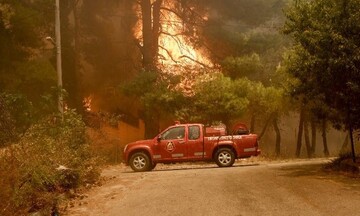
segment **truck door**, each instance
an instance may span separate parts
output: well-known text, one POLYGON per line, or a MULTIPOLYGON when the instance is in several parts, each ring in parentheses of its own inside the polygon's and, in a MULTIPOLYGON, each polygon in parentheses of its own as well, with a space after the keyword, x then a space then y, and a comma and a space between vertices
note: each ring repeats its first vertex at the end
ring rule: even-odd
POLYGON ((166 160, 177 161, 186 160, 187 158, 187 149, 185 131, 185 126, 177 126, 170 128, 162 133, 161 135, 161 139, 158 145, 159 155, 159 160, 163 161, 166 160))
POLYGON ((187 144, 188 148, 188 158, 196 160, 199 159, 199 160, 205 157, 204 146, 202 133, 201 129, 199 125, 192 125, 188 127, 188 140, 187 144))

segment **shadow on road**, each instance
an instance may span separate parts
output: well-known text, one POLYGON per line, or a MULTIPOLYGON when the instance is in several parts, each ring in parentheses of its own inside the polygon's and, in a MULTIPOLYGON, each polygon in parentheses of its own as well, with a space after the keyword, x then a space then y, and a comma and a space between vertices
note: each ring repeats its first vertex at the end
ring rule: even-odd
POLYGON ((292 165, 281 167, 280 170, 285 171, 284 174, 284 176, 294 177, 309 176, 318 176, 320 177, 325 176, 328 174, 327 173, 323 171, 323 168, 324 164, 305 164, 303 165, 292 165))
POLYGON ((355 189, 360 190, 360 183, 359 179, 355 178, 348 177, 335 172, 327 171, 324 168, 325 164, 305 164, 301 165, 295 165, 285 166, 278 169, 284 172, 280 176, 295 178, 307 177, 319 179, 324 180, 334 181, 343 184, 343 186, 349 189, 355 189))
MULTIPOLYGON (((149 172, 164 172, 182 170, 197 170, 216 169, 230 169, 238 167, 246 167, 257 166, 261 164, 256 163, 252 164, 235 164, 231 167, 219 167, 215 165, 211 164, 199 165, 174 165, 174 167, 171 167, 171 165, 163 165, 169 167, 162 167, 159 169, 156 168, 149 172)), ((134 173, 136 172, 130 171, 125 171, 122 173, 134 173)))

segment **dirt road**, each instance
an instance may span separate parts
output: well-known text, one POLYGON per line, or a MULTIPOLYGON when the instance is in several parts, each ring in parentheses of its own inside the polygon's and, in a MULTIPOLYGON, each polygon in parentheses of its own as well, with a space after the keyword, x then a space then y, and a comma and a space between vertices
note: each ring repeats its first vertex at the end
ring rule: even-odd
POLYGON ((309 215, 313 216, 320 215, 360 215, 360 180, 341 177, 321 171, 321 166, 327 160, 318 159, 309 161, 278 162, 274 163, 264 162, 239 162, 230 168, 218 168, 212 164, 205 164, 159 165, 153 172, 135 173, 128 168, 123 166, 110 167, 104 170, 103 175, 111 179, 102 186, 92 189, 84 199, 76 201, 73 207, 68 210, 67 215, 124 215, 128 216, 135 215, 228 215, 242 216, 255 215, 293 215, 309 215))

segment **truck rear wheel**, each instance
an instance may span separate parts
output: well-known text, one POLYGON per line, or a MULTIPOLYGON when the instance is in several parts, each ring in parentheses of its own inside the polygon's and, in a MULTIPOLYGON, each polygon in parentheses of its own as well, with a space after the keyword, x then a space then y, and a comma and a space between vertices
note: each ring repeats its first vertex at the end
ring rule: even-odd
POLYGON ((233 151, 231 149, 227 148, 221 148, 216 152, 215 156, 215 160, 216 164, 220 167, 229 167, 233 165, 235 161, 235 155, 233 151))
POLYGON ((137 152, 132 155, 129 161, 129 164, 133 171, 138 172, 148 171, 150 168, 150 160, 147 154, 146 154, 142 152, 137 152))

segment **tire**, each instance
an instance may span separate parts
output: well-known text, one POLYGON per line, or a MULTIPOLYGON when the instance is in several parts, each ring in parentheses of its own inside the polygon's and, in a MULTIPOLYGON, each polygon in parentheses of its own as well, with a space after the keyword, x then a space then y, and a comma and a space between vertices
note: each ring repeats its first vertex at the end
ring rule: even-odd
POLYGON ((154 163, 150 164, 150 166, 149 171, 153 170, 156 166, 157 164, 158 163, 154 163))
POLYGON ((147 154, 146 154, 142 152, 137 152, 132 155, 129 161, 129 164, 133 171, 138 172, 148 171, 149 170, 151 165, 150 160, 147 154))
POLYGON ((233 151, 231 149, 227 148, 220 148, 216 153, 214 158, 216 163, 219 167, 230 167, 234 164, 235 160, 235 155, 233 151))

